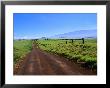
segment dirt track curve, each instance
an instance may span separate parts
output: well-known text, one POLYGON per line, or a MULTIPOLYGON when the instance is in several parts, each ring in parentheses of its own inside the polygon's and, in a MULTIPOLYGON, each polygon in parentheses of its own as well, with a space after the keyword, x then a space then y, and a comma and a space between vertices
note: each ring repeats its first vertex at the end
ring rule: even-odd
POLYGON ((18 75, 96 75, 96 73, 94 73, 90 70, 88 70, 84 68, 83 68, 76 64, 70 61, 68 61, 62 57, 48 53, 44 51, 43 51, 37 47, 35 46, 37 45, 33 44, 33 48, 31 52, 28 54, 27 54, 22 63, 20 66, 20 68, 16 70, 16 69, 13 70, 17 72, 13 74, 18 75))

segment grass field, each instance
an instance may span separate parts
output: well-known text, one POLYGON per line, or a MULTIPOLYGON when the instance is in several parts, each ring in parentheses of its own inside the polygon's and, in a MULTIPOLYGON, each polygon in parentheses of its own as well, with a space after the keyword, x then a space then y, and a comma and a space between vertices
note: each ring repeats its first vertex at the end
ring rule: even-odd
POLYGON ((73 44, 71 40, 61 40, 56 39, 52 39, 50 40, 38 40, 37 43, 38 43, 40 48, 48 52, 63 56, 64 58, 65 56, 68 60, 80 62, 85 62, 89 68, 96 69, 97 67, 97 40, 95 39, 86 39, 84 44, 83 45, 81 40, 75 40, 74 39, 73 44), (66 42, 66 41, 67 41, 67 45, 66 42))
POLYGON ((29 52, 32 50, 32 41, 30 40, 14 40, 14 63, 16 63, 22 58, 29 52))

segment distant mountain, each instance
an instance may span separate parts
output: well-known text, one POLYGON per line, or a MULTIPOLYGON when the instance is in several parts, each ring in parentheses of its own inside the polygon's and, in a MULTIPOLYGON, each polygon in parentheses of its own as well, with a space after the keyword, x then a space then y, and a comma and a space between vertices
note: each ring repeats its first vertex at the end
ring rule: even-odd
POLYGON ((56 39, 62 39, 67 38, 65 39, 70 39, 83 38, 97 38, 97 30, 80 30, 78 31, 70 32, 62 34, 54 35, 56 36, 52 36, 49 38, 56 38, 54 39, 58 38, 56 39))

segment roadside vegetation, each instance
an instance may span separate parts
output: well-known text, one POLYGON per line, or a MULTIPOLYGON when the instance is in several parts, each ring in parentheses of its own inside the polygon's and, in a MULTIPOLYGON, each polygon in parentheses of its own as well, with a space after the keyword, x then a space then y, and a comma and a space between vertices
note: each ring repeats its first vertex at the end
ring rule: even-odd
POLYGON ((14 64, 15 64, 24 57, 26 57, 24 56, 32 50, 32 40, 14 40, 14 48, 13 52, 14 60, 14 64))
POLYGON ((95 39, 86 39, 84 44, 83 45, 81 40, 75 40, 74 39, 73 44, 71 40, 62 40, 54 39, 50 39, 48 40, 37 40, 36 43, 40 45, 39 46, 42 50, 55 54, 62 56, 66 58, 68 59, 66 60, 70 60, 78 63, 82 63, 82 65, 84 65, 86 67, 93 69, 97 69, 97 40, 95 39))

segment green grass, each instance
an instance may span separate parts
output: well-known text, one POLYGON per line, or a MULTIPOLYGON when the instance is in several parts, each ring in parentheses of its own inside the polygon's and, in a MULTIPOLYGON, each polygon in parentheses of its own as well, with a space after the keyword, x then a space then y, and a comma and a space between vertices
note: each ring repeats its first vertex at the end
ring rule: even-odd
POLYGON ((14 40, 14 52, 13 50, 14 54, 14 63, 16 63, 28 53, 32 50, 32 41, 30 40, 14 40))
POLYGON ((48 52, 49 52, 60 55, 67 58, 67 59, 76 61, 81 62, 85 62, 89 65, 90 65, 91 68, 96 68, 97 62, 97 40, 95 39, 86 39, 84 44, 83 45, 81 40, 74 40, 73 44, 71 40, 67 40, 67 44, 66 45, 66 40, 58 40, 52 39, 54 40, 38 40, 37 42, 39 43, 39 47, 44 50, 48 52))

